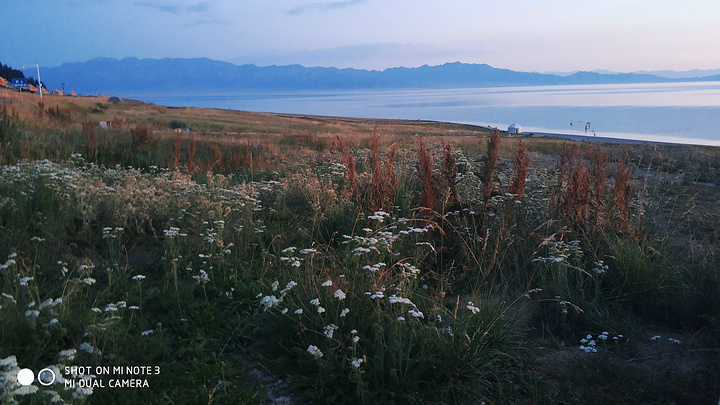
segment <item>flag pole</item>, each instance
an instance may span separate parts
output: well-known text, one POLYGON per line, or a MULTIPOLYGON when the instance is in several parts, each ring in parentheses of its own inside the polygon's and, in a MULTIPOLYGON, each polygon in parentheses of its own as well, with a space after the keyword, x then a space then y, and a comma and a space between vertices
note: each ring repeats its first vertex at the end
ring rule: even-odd
POLYGON ((39 87, 38 85, 40 96, 41 101, 42 99, 42 85, 40 77, 39 66, 37 63, 36 65, 38 77, 38 81, 39 87))

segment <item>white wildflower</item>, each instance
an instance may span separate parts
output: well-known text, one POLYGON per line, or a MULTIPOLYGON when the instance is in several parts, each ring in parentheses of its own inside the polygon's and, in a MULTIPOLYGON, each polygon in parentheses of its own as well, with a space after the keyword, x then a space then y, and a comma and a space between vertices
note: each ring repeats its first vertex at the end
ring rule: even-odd
POLYGON ((4 264, 0 265, 0 271, 10 267, 11 266, 16 264, 16 262, 14 259, 10 258, 4 264))
POLYGON ((90 344, 86 342, 83 342, 79 347, 79 349, 90 354, 94 353, 95 352, 95 348, 90 344))
POLYGON ((407 312, 414 317, 419 318, 424 318, 424 314, 420 311, 416 309, 412 309, 407 312))
POLYGON ((275 280, 277 281, 274 281, 271 285, 272 291, 276 291, 278 289, 279 285, 279 281, 275 280))
POLYGON ((313 356, 317 358, 322 357, 323 357, 323 353, 321 351, 317 346, 313 345, 309 345, 309 346, 307 349, 308 352, 313 356))
POLYGON ((19 280, 19 285, 22 286, 27 286, 27 284, 28 282, 33 280, 33 277, 24 277, 19 280))
POLYGON ((384 293, 382 291, 378 291, 376 292, 369 297, 372 299, 382 298, 384 297, 384 293))
POLYGON ((195 278, 198 284, 205 284, 210 281, 209 278, 208 273, 203 270, 200 270, 199 275, 195 276, 192 277, 195 278))
POLYGON ((330 339, 331 338, 333 337, 334 331, 338 329, 338 326, 334 325, 335 324, 331 324, 324 327, 324 333, 326 337, 330 339))
POLYGON ((93 391, 93 388, 89 387, 78 387, 73 393, 73 397, 78 398, 78 399, 86 397, 92 395, 93 391))
POLYGON ((402 297, 397 296, 393 293, 388 299, 391 304, 398 303, 406 304, 411 305, 415 305, 410 299, 402 297))
POLYGON ((480 312, 480 309, 474 305, 471 301, 468 301, 468 303, 466 306, 466 308, 472 312, 474 314, 480 312))
POLYGON ((333 284, 332 280, 328 279, 328 280, 322 283, 321 286, 325 287, 329 287, 333 285, 333 284))
POLYGON ((21 385, 21 386, 12 391, 12 395, 15 395, 20 396, 32 394, 38 392, 38 387, 34 385, 21 385))
POLYGON ((15 355, 12 355, 8 357, 0 360, 0 367, 7 367, 12 368, 14 369, 18 367, 17 360, 15 355))
POLYGON ((364 360, 361 358, 359 359, 355 359, 351 361, 351 364, 354 366, 352 367, 358 368, 360 367, 364 360))
POLYGON ((64 350, 59 352, 58 354, 60 361, 70 361, 74 360, 75 357, 77 352, 76 349, 67 349, 69 350, 64 350))
POLYGON ((337 289, 334 293, 334 297, 340 300, 344 300, 346 298, 346 294, 340 289, 337 289))
POLYGON ((341 317, 345 317, 350 311, 350 309, 349 308, 345 308, 341 311, 340 316, 341 317))
POLYGON ((132 280, 141 281, 146 278, 146 276, 141 274, 139 274, 132 277, 132 280))
POLYGON ((265 296, 261 299, 260 303, 263 307, 265 311, 279 304, 280 300, 274 295, 268 295, 270 296, 265 296))
POLYGON ((287 293, 288 291, 296 286, 297 286, 297 282, 293 281, 291 281, 287 283, 284 289, 280 291, 281 295, 283 295, 287 293))

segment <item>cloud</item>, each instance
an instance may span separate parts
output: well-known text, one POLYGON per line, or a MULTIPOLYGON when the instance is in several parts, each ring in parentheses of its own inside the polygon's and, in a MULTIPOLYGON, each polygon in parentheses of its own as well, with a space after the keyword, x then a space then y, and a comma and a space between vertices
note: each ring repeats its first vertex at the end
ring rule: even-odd
POLYGON ((328 2, 318 2, 307 5, 294 8, 288 11, 287 14, 292 15, 298 15, 303 14, 308 12, 319 11, 327 11, 340 9, 349 7, 365 2, 365 0, 344 0, 346 1, 328 2))
POLYGON ((136 1, 134 4, 138 6, 149 8, 172 14, 179 14, 185 11, 189 11, 195 13, 205 13, 210 7, 210 1, 203 1, 190 5, 186 7, 175 4, 167 4, 166 2, 149 0, 151 1, 136 1))
POLYGON ((210 6, 210 2, 206 1, 205 1, 192 5, 187 8, 189 11, 196 12, 204 12, 208 10, 210 6))
POLYGON ((180 7, 176 5, 172 5, 162 4, 157 2, 141 1, 136 1, 134 4, 138 6, 149 8, 157 10, 168 13, 177 14, 181 11, 180 7))

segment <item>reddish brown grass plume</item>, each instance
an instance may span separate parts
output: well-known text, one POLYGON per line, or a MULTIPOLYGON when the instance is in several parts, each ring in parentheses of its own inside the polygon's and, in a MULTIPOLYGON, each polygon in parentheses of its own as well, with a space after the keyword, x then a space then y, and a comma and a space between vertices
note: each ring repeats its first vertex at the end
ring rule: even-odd
POLYGON ((195 154, 196 146, 194 136, 195 135, 191 135, 190 144, 188 149, 187 160, 186 164, 188 173, 193 173, 196 169, 195 160, 195 154))
POLYGON ((432 163, 432 158, 427 150, 424 139, 420 135, 416 135, 416 139, 418 144, 417 154, 418 152, 418 162, 416 167, 422 186, 422 192, 420 200, 420 206, 425 208, 428 210, 433 210, 435 203, 435 195, 437 191, 432 171, 433 161, 432 163))
POLYGON ((213 160, 211 165, 209 165, 213 168, 216 168, 217 171, 221 171, 223 167, 222 164, 223 158, 219 148, 216 144, 211 147, 211 152, 213 156, 213 160))
POLYGON ((615 225, 621 230, 625 231, 630 229, 629 222, 629 216, 630 204, 634 188, 630 181, 631 170, 630 161, 625 147, 623 147, 623 152, 622 156, 618 158, 614 187, 613 210, 615 225))
POLYGON ((379 135, 377 131, 373 131, 371 138, 371 153, 373 170, 371 182, 372 192, 372 206, 375 211, 388 208, 394 194, 397 185, 397 181, 393 166, 397 151, 397 143, 393 143, 390 147, 385 165, 380 164, 379 149, 379 135))
POLYGON ((143 123, 131 129, 132 147, 133 149, 142 151, 147 150, 150 146, 152 142, 152 134, 153 132, 151 127, 143 123))
POLYGON ((516 195, 516 198, 521 196, 524 192, 530 162, 530 158, 526 150, 523 142, 519 141, 516 153, 512 160, 515 171, 514 177, 507 192, 516 195))
POLYGON ((455 204, 462 204, 456 185, 458 170, 456 160, 452 153, 450 145, 441 139, 441 143, 443 151, 443 160, 441 164, 441 179, 443 190, 447 190, 446 206, 451 206, 455 204))
POLYGON ((181 142, 180 133, 175 133, 173 141, 173 156, 172 165, 168 165, 172 170, 176 170, 180 164, 181 142))
POLYGON ((559 151, 559 156, 556 163, 556 167, 558 174, 558 180, 552 196, 553 205, 555 209, 555 214, 567 224, 576 225, 582 224, 587 216, 590 198, 590 176, 582 154, 576 144, 569 146, 564 142, 559 151))
POLYGON ((351 190, 348 192, 352 192, 360 206, 362 202, 357 182, 357 173, 356 173, 354 160, 347 148, 341 137, 337 135, 338 144, 340 151, 342 154, 345 167, 345 176, 349 181, 351 190))
POLYGON ((493 188, 493 184, 499 155, 501 140, 500 132, 496 127, 492 132, 487 144, 487 151, 482 180, 483 181, 484 197, 485 204, 487 205, 492 194, 493 188))
POLYGON ((87 149, 87 153, 91 156, 95 154, 97 146, 97 130, 94 122, 88 121, 82 122, 82 129, 84 134, 86 138, 87 149))
POLYGON ((590 193, 590 204, 591 218, 588 219, 592 221, 594 230, 602 227, 605 221, 605 211, 606 207, 605 200, 606 182, 608 178, 608 156, 604 149, 599 145, 595 145, 595 148, 591 147, 587 150, 586 155, 590 164, 591 182, 589 189, 590 193))

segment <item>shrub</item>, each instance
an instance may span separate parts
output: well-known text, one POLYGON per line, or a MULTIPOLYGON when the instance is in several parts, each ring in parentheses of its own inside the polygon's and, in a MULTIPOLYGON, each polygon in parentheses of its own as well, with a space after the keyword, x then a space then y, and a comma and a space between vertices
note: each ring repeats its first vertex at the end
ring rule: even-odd
POLYGON ((188 128, 188 126, 185 122, 177 120, 172 120, 167 123, 168 127, 172 129, 183 129, 188 128))

